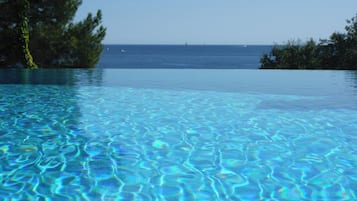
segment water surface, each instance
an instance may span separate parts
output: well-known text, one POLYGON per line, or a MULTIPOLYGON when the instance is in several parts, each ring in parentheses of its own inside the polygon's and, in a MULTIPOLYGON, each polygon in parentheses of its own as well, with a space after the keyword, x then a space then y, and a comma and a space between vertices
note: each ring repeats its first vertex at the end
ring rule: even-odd
POLYGON ((36 71, 16 70, 0 70, 0 197, 7 200, 225 200, 357 200, 357 172, 357 78, 355 71, 276 71, 234 70, 133 70, 96 69, 92 70, 40 70, 36 71))

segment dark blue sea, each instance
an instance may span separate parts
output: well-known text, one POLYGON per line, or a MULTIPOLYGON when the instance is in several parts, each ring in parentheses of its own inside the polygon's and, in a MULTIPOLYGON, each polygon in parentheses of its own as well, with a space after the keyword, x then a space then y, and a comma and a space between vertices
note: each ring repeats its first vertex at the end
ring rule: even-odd
POLYGON ((201 69, 257 69, 260 65, 259 61, 261 56, 271 50, 272 46, 264 45, 199 45, 105 45, 104 49, 97 67, 102 68, 167 68, 180 69, 184 68, 201 69))

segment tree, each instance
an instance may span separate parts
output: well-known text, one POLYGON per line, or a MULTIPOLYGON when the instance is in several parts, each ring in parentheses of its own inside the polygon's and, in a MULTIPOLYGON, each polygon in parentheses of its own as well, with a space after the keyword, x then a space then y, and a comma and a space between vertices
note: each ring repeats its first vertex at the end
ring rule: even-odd
POLYGON ((269 54, 264 54, 260 61, 262 65, 261 68, 267 69, 272 68, 297 69, 309 67, 314 67, 318 66, 318 60, 316 59, 317 49, 316 42, 312 39, 311 39, 305 43, 302 43, 298 41, 290 41, 285 45, 281 46, 275 45, 269 54))
POLYGON ((281 46, 275 45, 268 54, 264 54, 260 60, 262 69, 270 68, 299 69, 313 69, 317 68, 328 69, 357 69, 357 15, 350 20, 347 20, 347 25, 345 28, 346 33, 334 33, 326 40, 321 40, 317 43, 311 39, 311 40, 303 44, 289 42, 285 45, 281 46))
POLYGON ((22 52, 22 62, 26 67, 31 68, 37 68, 37 66, 34 62, 29 47, 30 36, 29 23, 29 18, 30 4, 28 0, 20 1, 16 0, 15 2, 19 2, 18 5, 18 21, 17 28, 19 36, 19 40, 22 52))
MULTIPOLYGON (((23 10, 24 6, 20 5, 21 1, 6 1, 2 0, 0 3, 0 67, 8 64, 6 63, 16 63, 15 59, 16 60, 20 60, 20 58, 26 58, 22 57, 21 48, 21 38, 25 38, 27 36, 21 37, 21 25, 25 25, 23 28, 28 29, 26 26, 26 21, 23 23, 21 23, 21 17, 22 13, 27 14, 23 10)), ((25 30, 24 35, 28 33, 25 30)), ((26 40, 22 40, 22 42, 26 42, 26 40)), ((29 18, 22 18, 24 20, 29 18)), ((27 45, 22 45, 25 47, 27 45)))
POLYGON ((11 67, 20 64, 26 67, 30 67, 29 63, 25 60, 21 59, 21 55, 26 55, 21 49, 23 43, 28 41, 27 49, 39 66, 44 67, 94 67, 98 60, 102 50, 102 41, 105 35, 105 29, 101 24, 102 15, 99 10, 95 16, 89 13, 87 18, 80 22, 74 24, 73 19, 78 8, 82 2, 81 0, 32 0, 25 14, 18 12, 19 5, 29 0, 16 0, 6 1, 2 0, 0 3, 0 67, 11 67), (16 29, 21 24, 16 16, 20 16, 27 22, 28 32, 24 32, 23 36, 27 36, 27 40, 21 40, 15 37, 16 29))

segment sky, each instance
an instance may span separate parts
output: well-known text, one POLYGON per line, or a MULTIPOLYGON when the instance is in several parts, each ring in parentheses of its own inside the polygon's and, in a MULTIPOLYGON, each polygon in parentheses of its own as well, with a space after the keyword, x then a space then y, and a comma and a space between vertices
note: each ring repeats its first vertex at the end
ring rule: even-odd
POLYGON ((107 33, 103 43, 108 44, 225 44, 278 44, 291 40, 324 39, 328 38, 333 32, 343 32, 346 25, 346 21, 357 14, 357 0, 84 0, 76 15, 75 21, 84 19, 89 12, 95 13, 99 8, 103 12, 103 24, 107 29, 107 33))

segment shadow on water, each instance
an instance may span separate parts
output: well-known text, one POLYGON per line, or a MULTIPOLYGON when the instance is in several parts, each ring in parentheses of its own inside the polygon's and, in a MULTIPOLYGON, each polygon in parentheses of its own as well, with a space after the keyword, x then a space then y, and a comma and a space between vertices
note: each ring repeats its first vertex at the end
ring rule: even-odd
POLYGON ((12 69, 10 70, 0 70, 0 161, 2 184, 0 188, 0 198, 12 198, 16 200, 55 199, 55 200, 82 199, 81 192, 75 189, 82 189, 87 192, 88 196, 94 199, 90 191, 93 180, 89 174, 83 169, 90 157, 86 144, 90 141, 81 122, 83 115, 81 108, 81 94, 79 86, 88 85, 101 85, 102 79, 102 70, 26 70, 12 69), (61 193, 53 194, 51 190, 57 182, 67 182, 60 190, 61 193))
POLYGON ((357 94, 357 71, 346 71, 346 79, 348 84, 356 89, 355 91, 357 94))
POLYGON ((260 109, 265 110, 274 109, 286 111, 307 111, 330 110, 335 110, 344 109, 353 110, 357 110, 357 105, 355 101, 347 98, 348 97, 322 97, 324 98, 312 99, 306 99, 302 98, 297 100, 286 100, 280 99, 263 101, 259 103, 256 109, 260 109))
POLYGON ((53 85, 98 85, 100 86, 103 80, 103 69, 91 69, 87 70, 81 69, 41 69, 37 70, 21 69, 0 69, 0 84, 31 84, 38 85, 36 84, 53 85))
MULTIPOLYGON (((357 71, 341 71, 343 80, 340 82, 332 77, 330 83, 332 83, 336 86, 339 86, 336 91, 337 93, 330 94, 326 93, 325 95, 315 97, 303 97, 299 99, 295 100, 283 100, 279 99, 273 100, 263 101, 258 105, 257 109, 277 109, 287 111, 303 111, 326 110, 334 110, 345 109, 357 111, 357 71)), ((337 74, 340 72, 334 71, 330 71, 337 74)))

